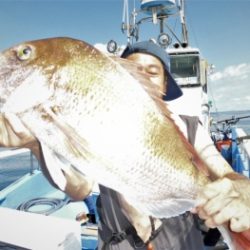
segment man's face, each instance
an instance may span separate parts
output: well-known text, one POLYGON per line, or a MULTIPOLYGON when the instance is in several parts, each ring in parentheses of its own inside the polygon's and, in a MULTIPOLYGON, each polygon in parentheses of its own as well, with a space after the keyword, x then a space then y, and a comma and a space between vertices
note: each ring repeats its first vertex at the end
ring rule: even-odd
POLYGON ((160 60, 158 58, 148 54, 140 53, 133 53, 127 57, 127 59, 137 63, 138 65, 139 63, 142 67, 142 71, 146 73, 148 76, 151 82, 157 86, 162 94, 166 93, 166 79, 164 67, 160 60))

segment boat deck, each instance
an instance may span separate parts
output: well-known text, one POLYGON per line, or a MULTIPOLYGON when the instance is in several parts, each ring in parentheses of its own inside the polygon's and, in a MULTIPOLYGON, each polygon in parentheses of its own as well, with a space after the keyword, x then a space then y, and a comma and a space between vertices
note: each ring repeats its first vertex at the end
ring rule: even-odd
MULTIPOLYGON (((36 170, 31 174, 27 174, 0 192, 0 204, 1 208, 8 208, 22 210, 34 214, 39 214, 40 216, 49 215, 52 217, 64 219, 68 219, 77 223, 80 227, 81 241, 82 249, 87 250, 96 249, 97 243, 97 224, 88 220, 89 210, 85 202, 81 201, 72 201, 67 195, 51 186, 40 171, 36 170)), ((13 220, 11 220, 4 230, 10 230, 9 234, 16 226, 14 223, 12 226, 13 220)), ((29 222, 26 222, 20 229, 21 231, 25 231, 29 222)), ((95 201, 96 194, 94 194, 90 197, 95 201)), ((2 237, 2 233, 0 233, 0 242, 3 241, 2 237)), ((25 249, 24 244, 19 246, 25 249)), ((9 246, 9 249, 16 249, 14 248, 9 246)))

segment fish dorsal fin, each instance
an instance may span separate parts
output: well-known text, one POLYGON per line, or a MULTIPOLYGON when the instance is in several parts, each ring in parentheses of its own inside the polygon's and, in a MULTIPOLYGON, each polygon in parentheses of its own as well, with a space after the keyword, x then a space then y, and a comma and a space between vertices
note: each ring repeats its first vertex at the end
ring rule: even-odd
POLYGON ((183 143, 186 148, 190 154, 191 159, 194 165, 207 176, 209 175, 208 168, 205 162, 201 159, 196 151, 193 147, 188 141, 179 128, 176 124, 174 120, 171 116, 172 113, 169 109, 166 103, 161 98, 163 94, 159 90, 153 83, 149 80, 148 75, 141 70, 141 66, 137 63, 123 58, 114 57, 110 57, 124 68, 142 85, 145 90, 154 101, 156 105, 159 109, 160 111, 165 117, 168 120, 173 124, 183 143))
MULTIPOLYGON (((138 81, 150 96, 152 98, 156 101, 156 104, 159 100, 162 104, 161 96, 165 93, 160 92, 158 87, 149 80, 149 76, 146 72, 142 70, 142 66, 139 64, 135 62, 131 61, 127 59, 116 57, 111 57, 113 60, 119 64, 129 73, 138 81)), ((161 105, 159 102, 158 105, 161 105)))

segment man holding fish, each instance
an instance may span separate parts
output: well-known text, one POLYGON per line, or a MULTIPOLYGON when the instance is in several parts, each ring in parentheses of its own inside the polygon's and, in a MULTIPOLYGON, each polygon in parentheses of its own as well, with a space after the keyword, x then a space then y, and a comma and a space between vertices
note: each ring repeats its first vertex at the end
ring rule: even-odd
MULTIPOLYGON (((127 230, 129 235, 133 232, 125 218, 129 218, 141 239, 147 243, 151 240, 153 249, 203 249, 203 244, 201 238, 201 233, 197 226, 197 219, 188 213, 175 217, 159 221, 152 221, 146 216, 131 210, 131 208, 126 209, 125 201, 119 197, 119 194, 105 187, 101 186, 100 191, 101 208, 98 209, 101 215, 100 240, 100 249, 133 249, 133 244, 137 244, 137 248, 142 249, 147 249, 144 244, 140 244, 140 240, 136 237, 123 236, 122 233, 127 230), (120 234, 119 236, 123 241, 110 237, 110 233, 117 233, 117 230, 120 234), (119 207, 123 207, 123 212, 119 211, 119 207), (156 232, 151 232, 154 226, 156 232), (112 220, 110 217, 117 218, 112 220), (119 226, 115 225, 119 222, 119 226)), ((170 101, 180 97, 182 94, 180 89, 168 70, 168 60, 166 52, 161 48, 151 42, 142 42, 128 46, 123 52, 122 57, 139 64, 152 82, 156 85, 162 95, 163 100, 170 101)), ((182 132, 188 137, 190 142, 199 152, 203 152, 203 156, 211 166, 210 170, 216 179, 227 174, 232 174, 232 169, 224 160, 214 147, 213 143, 207 133, 198 122, 197 117, 190 117, 182 116, 182 119, 188 124, 185 124, 176 116, 175 121, 183 131, 182 132), (199 138, 195 137, 197 132, 199 138), (224 168, 219 168, 221 164, 224 168)), ((217 206, 217 214, 225 205, 216 204, 219 200, 207 205, 209 198, 217 197, 218 191, 221 192, 222 182, 218 182, 217 187, 219 191, 213 190, 215 184, 204 190, 200 195, 197 208, 192 211, 198 212, 201 218, 205 219, 208 227, 216 227, 217 225, 213 218, 214 213, 210 215, 209 207, 217 206), (206 205, 205 210, 201 205, 206 205)), ((229 186, 224 190, 229 196, 225 198, 230 202, 229 186)), ((225 204, 223 194, 221 203, 225 204)), ((250 185, 249 180, 246 185, 250 185)), ((235 192, 231 189, 230 192, 235 192)))
MULTIPOLYGON (((191 179, 204 184, 204 187, 198 190, 197 205, 195 209, 198 214, 205 222, 208 227, 215 227, 226 222, 230 222, 231 231, 240 232, 250 229, 250 202, 248 188, 250 192, 250 181, 244 177, 233 172, 231 168, 216 150, 208 134, 202 129, 200 125, 196 124, 198 128, 196 132, 196 138, 194 146, 200 157, 206 164, 207 170, 203 169, 203 165, 200 161, 190 145, 185 142, 183 148, 190 150, 189 164, 199 166, 205 174, 203 175, 198 174, 197 170, 187 170, 187 175, 195 173, 195 177, 191 179), (216 181, 208 183, 205 178, 208 173, 211 179, 216 181)), ((92 179, 87 179, 80 173, 78 163, 76 169, 68 164, 67 168, 61 167, 61 171, 65 180, 65 185, 61 185, 57 176, 52 174, 50 166, 47 166, 47 158, 43 155, 48 151, 42 142, 42 149, 36 138, 40 141, 44 142, 37 131, 32 131, 30 124, 28 121, 29 116, 23 116, 24 110, 30 108, 24 103, 25 108, 22 111, 19 104, 17 112, 5 105, 4 114, 0 114, 0 145, 5 146, 26 147, 30 148, 42 163, 43 170, 48 179, 56 186, 60 188, 75 199, 82 199, 88 195, 91 190, 93 183, 92 179)), ((159 93, 163 93, 163 99, 168 101, 176 98, 180 96, 180 91, 168 71, 165 53, 157 45, 147 42, 136 45, 125 50, 123 56, 132 61, 136 62, 135 67, 138 68, 137 72, 131 72, 132 75, 148 79, 155 85, 153 86, 147 83, 147 90, 152 91, 153 95, 169 121, 175 121, 182 133, 187 136, 187 130, 182 120, 176 115, 166 112, 162 104, 157 98, 159 98, 159 93)), ((148 243, 147 246, 140 246, 144 249, 151 246, 157 249, 166 249, 172 247, 178 249, 200 249, 199 240, 193 238, 197 236, 182 236, 182 232, 176 231, 175 239, 170 238, 164 242, 163 232, 171 231, 172 229, 168 227, 164 220, 154 219, 150 214, 160 218, 164 217, 165 213, 165 209, 159 210, 159 207, 149 207, 145 209, 149 213, 140 212, 140 205, 133 207, 134 197, 124 196, 114 193, 119 198, 115 198, 121 206, 121 210, 128 216, 128 222, 132 223, 136 231, 130 228, 128 233, 137 232, 139 238, 148 243), (197 240, 197 246, 191 242, 184 242, 185 238, 197 240), (161 242, 161 246, 157 247, 157 237, 161 242), (171 241, 179 245, 177 246, 171 246, 171 241), (164 231, 160 229, 164 227, 164 231), (152 241, 152 245, 148 240, 152 241), (125 199, 128 198, 129 202, 125 199)), ((11 54, 7 51, 1 64, 9 62, 7 57, 11 57, 15 56, 19 59, 18 64, 24 61, 29 68, 29 62, 36 63, 37 68, 32 65, 33 69, 40 68, 35 74, 40 74, 40 70, 44 66, 44 62, 35 61, 40 49, 39 47, 42 46, 41 52, 53 51, 46 59, 51 64, 46 70, 46 74, 52 73, 54 67, 64 67, 69 56, 63 58, 64 54, 64 48, 70 48, 71 54, 78 53, 82 51, 87 52, 86 45, 79 42, 66 39, 52 39, 36 43, 29 43, 13 49, 11 54), (57 57, 62 59, 55 64, 51 61, 56 54, 50 46, 59 46, 64 43, 67 45, 59 49, 60 53, 57 57), (71 46, 71 42, 77 48, 77 52, 71 46)), ((78 141, 75 134, 71 131, 71 127, 77 126, 73 123, 67 126, 62 123, 62 117, 60 117, 61 107, 57 105, 49 108, 47 105, 37 108, 38 112, 44 111, 40 118, 52 121, 56 124, 55 128, 67 134, 70 134, 71 143, 66 146, 75 149, 68 158, 77 163, 74 159, 79 157, 80 152, 78 152, 84 144, 83 140, 78 141), (75 145, 79 145, 78 151, 75 145)), ((192 216, 182 212, 178 212, 178 204, 173 203, 174 207, 170 217, 175 217, 184 224, 191 222, 191 227, 190 232, 194 233, 194 224, 192 216), (181 214, 178 218, 175 216, 181 214)), ((66 79, 70 78, 71 71, 68 69, 62 73, 64 77, 58 86, 61 87, 66 79)), ((185 207, 191 208, 190 198, 182 199, 177 200, 185 207)), ((7 79, 6 76, 7 69, 3 67, 3 70, 0 69, 0 80, 2 73, 4 79, 8 83, 17 78, 7 79)), ((107 165, 108 161, 96 157, 93 162, 98 164, 103 163, 107 165)), ((100 57, 100 54, 92 48, 91 57, 89 56, 90 63, 96 55, 100 57)), ((47 78, 52 81, 56 79, 61 80, 62 76, 58 73, 52 77, 47 78)), ((7 98, 4 95, 11 97, 10 92, 4 94, 0 102, 5 103, 7 98)), ((130 249, 128 248, 121 248, 112 243, 109 249, 130 249)), ((154 126, 154 130, 165 131, 165 127, 158 126, 154 126)), ((122 193, 122 189, 114 185, 115 186, 108 186, 122 193)), ((120 69, 115 62, 113 67, 117 66, 121 73, 126 76, 127 73, 120 69)), ((154 146, 153 154, 157 153, 159 143, 154 146)), ((127 68, 126 63, 121 61, 120 64, 129 71, 132 70, 127 68)), ((177 163, 178 170, 182 175, 181 163, 177 163)), ((86 151, 86 157, 92 157, 92 152, 86 151)), ((159 142, 160 140, 158 133, 153 139, 159 142)), ((177 142, 177 148, 184 140, 180 134, 180 138, 181 143, 177 142)), ((74 85, 67 86, 67 91, 71 91, 74 85)), ((151 192, 154 184, 153 181, 150 187, 147 192, 151 192)), ((54 149, 58 156, 61 149, 54 149)), ((113 106, 101 112, 111 111, 113 106)), ((125 183, 130 180, 119 177, 125 183)), ((100 175, 101 184, 106 184, 100 175)), ((100 70, 101 63, 96 65, 98 70, 100 70)), ((109 59, 103 56, 101 62, 109 59)), ((182 155, 182 150, 170 154, 177 153, 182 155)), ((13 63, 16 58, 11 58, 10 62, 13 63)), ((77 69, 79 65, 75 65, 73 70, 77 69)), ((102 204, 102 209, 105 210, 105 204, 102 204)), ((183 178, 183 186, 187 182, 183 178)), ((109 128, 110 124, 103 123, 109 128)), ((193 193, 186 196, 193 197, 193 193)), ((132 242, 125 237, 125 241, 132 242)), ((44 75, 38 79, 43 80, 44 75)), ((114 176, 118 174, 115 169, 114 176)), ((12 96, 11 101, 16 101, 12 96)), ((150 174, 153 178, 154 171, 150 174)), ((172 226, 173 230, 175 226, 173 222, 172 226)), ((171 128, 176 129, 174 124, 171 128)), ((173 138, 174 142, 179 139, 173 138)), ((143 100, 145 95, 142 92, 143 100)), ((91 145, 90 136, 88 139, 91 145)), ((164 183, 167 185, 167 178, 164 183)), ((102 70, 100 76, 104 74, 102 70)), ((130 114, 134 110, 129 110, 130 114)), ((123 171, 120 167, 118 171, 123 171)), ((142 173, 142 177, 147 173, 142 173)), ((191 185, 189 181, 186 185, 191 185)), ((134 155, 127 154, 129 157, 134 155)), ((129 130, 129 124, 126 124, 129 130)), ((131 98, 129 94, 127 98, 131 98)), ((181 229, 186 228, 181 226, 181 229)))

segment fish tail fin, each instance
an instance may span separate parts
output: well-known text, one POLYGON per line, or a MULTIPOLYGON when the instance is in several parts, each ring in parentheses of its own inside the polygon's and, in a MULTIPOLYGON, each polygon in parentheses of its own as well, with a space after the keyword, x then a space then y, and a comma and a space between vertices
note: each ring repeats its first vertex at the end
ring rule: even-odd
POLYGON ((250 230, 245 231, 240 233, 237 233, 230 231, 231 237, 233 241, 234 246, 235 244, 235 249, 238 250, 250 250, 250 230))
POLYGON ((250 250, 250 229, 246 231, 238 233, 239 232, 234 232, 229 229, 228 225, 221 225, 223 226, 218 226, 218 228, 221 233, 223 238, 227 244, 230 250, 250 250))

